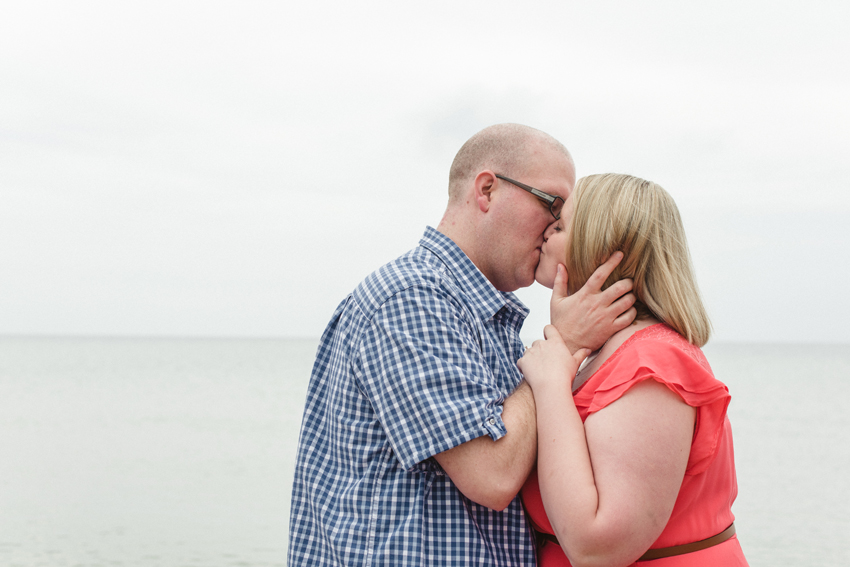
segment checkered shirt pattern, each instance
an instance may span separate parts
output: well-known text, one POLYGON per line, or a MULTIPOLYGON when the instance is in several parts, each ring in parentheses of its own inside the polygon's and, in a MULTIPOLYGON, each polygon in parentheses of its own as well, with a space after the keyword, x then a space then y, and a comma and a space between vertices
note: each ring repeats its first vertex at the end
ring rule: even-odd
POLYGON ((291 505, 289 566, 442 566, 483 565, 502 566, 535 565, 535 547, 518 497, 501 513, 474 503, 460 493, 432 456, 485 434, 496 440, 508 433, 501 418, 503 401, 522 381, 515 363, 523 351, 518 332, 529 310, 512 294, 497 291, 452 240, 429 227, 417 248, 371 274, 340 304, 322 337, 311 378, 301 430, 291 505))

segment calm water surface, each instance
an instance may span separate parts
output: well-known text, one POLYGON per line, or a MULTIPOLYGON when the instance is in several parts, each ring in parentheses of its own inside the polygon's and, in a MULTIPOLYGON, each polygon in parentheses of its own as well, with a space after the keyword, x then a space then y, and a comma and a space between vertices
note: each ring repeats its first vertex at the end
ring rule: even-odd
MULTIPOLYGON (((302 408, 316 340, 193 340, 0 338, 0 543, 0 565, 45 566, 285 566, 291 478, 302 408)), ((740 493, 735 509, 740 540, 751 565, 850 565, 850 419, 844 408, 850 396, 850 346, 709 345, 706 351, 718 377, 727 382, 734 397, 730 410, 734 430, 740 493)))

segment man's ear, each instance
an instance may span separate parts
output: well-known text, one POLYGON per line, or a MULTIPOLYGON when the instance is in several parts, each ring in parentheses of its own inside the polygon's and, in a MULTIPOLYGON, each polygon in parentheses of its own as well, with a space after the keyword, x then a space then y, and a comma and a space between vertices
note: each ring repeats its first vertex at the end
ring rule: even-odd
POLYGON ((494 173, 488 170, 484 170, 477 174, 474 180, 474 198, 481 212, 488 212, 491 204, 492 193, 497 179, 494 173))

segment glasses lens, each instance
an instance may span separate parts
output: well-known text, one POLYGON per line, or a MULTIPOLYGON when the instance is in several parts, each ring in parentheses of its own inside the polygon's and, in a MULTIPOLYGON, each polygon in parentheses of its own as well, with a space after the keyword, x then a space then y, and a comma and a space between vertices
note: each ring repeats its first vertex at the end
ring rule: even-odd
POLYGON ((555 219, 559 219, 561 214, 562 209, 564 205, 564 201, 561 197, 557 197, 550 207, 551 212, 555 218, 555 219))

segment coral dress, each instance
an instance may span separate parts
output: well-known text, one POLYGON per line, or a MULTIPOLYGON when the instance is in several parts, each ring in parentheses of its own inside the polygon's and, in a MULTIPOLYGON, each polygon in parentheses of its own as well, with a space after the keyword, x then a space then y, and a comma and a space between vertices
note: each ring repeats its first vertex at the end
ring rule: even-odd
MULTIPOLYGON (((694 436, 683 482, 669 521, 652 548, 662 548, 704 540, 725 530, 735 520, 730 508, 737 495, 731 428, 726 412, 730 399, 727 387, 715 378, 701 350, 690 344, 680 335, 664 324, 656 324, 639 331, 626 340, 574 394, 575 403, 582 420, 617 400, 633 386, 647 379, 656 380, 674 391, 689 405, 697 409, 694 436)), ((738 538, 734 536, 721 544, 702 550, 682 555, 635 563, 634 565, 648 567, 697 566, 747 566, 738 538)), ((544 509, 535 468, 521 491, 524 504, 535 529, 548 534, 554 534, 544 509)), ((560 546, 548 540, 538 551, 539 567, 570 566, 569 561, 560 546)))

